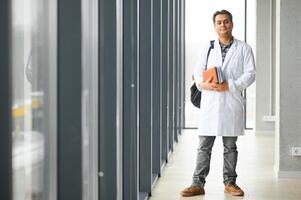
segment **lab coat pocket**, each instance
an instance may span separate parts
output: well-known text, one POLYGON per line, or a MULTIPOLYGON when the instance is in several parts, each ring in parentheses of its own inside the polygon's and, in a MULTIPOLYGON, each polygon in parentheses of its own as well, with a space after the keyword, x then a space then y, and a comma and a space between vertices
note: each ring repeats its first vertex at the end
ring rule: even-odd
POLYGON ((234 101, 233 103, 240 107, 243 107, 245 103, 244 97, 243 97, 241 92, 234 92, 236 93, 232 93, 232 96, 234 101))
POLYGON ((239 102, 243 107, 245 103, 245 100, 242 94, 242 92, 236 92, 235 95, 236 95, 239 102))

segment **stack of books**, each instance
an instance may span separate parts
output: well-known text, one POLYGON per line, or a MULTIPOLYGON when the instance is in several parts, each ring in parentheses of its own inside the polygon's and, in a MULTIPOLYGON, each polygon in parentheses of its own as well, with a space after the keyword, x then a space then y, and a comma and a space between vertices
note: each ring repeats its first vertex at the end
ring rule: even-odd
POLYGON ((209 79, 211 76, 212 78, 211 83, 215 83, 217 84, 225 82, 225 78, 222 71, 220 67, 213 67, 209 68, 207 70, 203 71, 203 80, 205 81, 209 79))

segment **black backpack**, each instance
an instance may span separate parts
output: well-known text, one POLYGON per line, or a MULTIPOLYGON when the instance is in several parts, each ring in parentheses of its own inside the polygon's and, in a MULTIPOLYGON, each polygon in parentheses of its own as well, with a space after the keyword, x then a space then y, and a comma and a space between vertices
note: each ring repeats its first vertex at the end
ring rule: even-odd
MULTIPOLYGON (((202 92, 197 89, 195 82, 194 82, 192 86, 190 88, 190 92, 191 92, 190 96, 190 100, 194 106, 198 107, 199 109, 200 107, 200 105, 202 92)), ((210 46, 207 53, 206 61, 205 70, 207 69, 207 65, 208 59, 211 49, 214 49, 214 40, 210 41, 210 46)))

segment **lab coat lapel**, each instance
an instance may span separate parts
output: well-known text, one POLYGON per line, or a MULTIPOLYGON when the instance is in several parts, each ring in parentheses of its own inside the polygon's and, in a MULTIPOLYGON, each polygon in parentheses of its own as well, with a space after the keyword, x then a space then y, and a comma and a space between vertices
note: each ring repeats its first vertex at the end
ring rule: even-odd
POLYGON ((237 43, 235 39, 234 39, 233 43, 230 48, 227 54, 226 55, 224 62, 222 66, 222 70, 224 70, 224 69, 227 65, 236 49, 236 47, 237 43))

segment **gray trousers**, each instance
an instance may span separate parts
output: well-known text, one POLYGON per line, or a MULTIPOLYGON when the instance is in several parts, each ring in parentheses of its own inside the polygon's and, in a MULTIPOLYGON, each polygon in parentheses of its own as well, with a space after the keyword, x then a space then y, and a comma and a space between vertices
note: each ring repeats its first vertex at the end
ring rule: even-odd
MULTIPOLYGON (((192 185, 203 186, 205 186, 204 185, 206 181, 205 180, 209 172, 210 167, 210 163, 212 148, 216 137, 214 136, 199 136, 199 145, 198 149, 197 154, 196 168, 193 175, 193 181, 192 185)), ((237 147, 236 145, 237 137, 227 137, 223 136, 224 155, 223 174, 224 183, 235 183, 237 175, 236 173, 237 155, 238 157, 237 147)))

